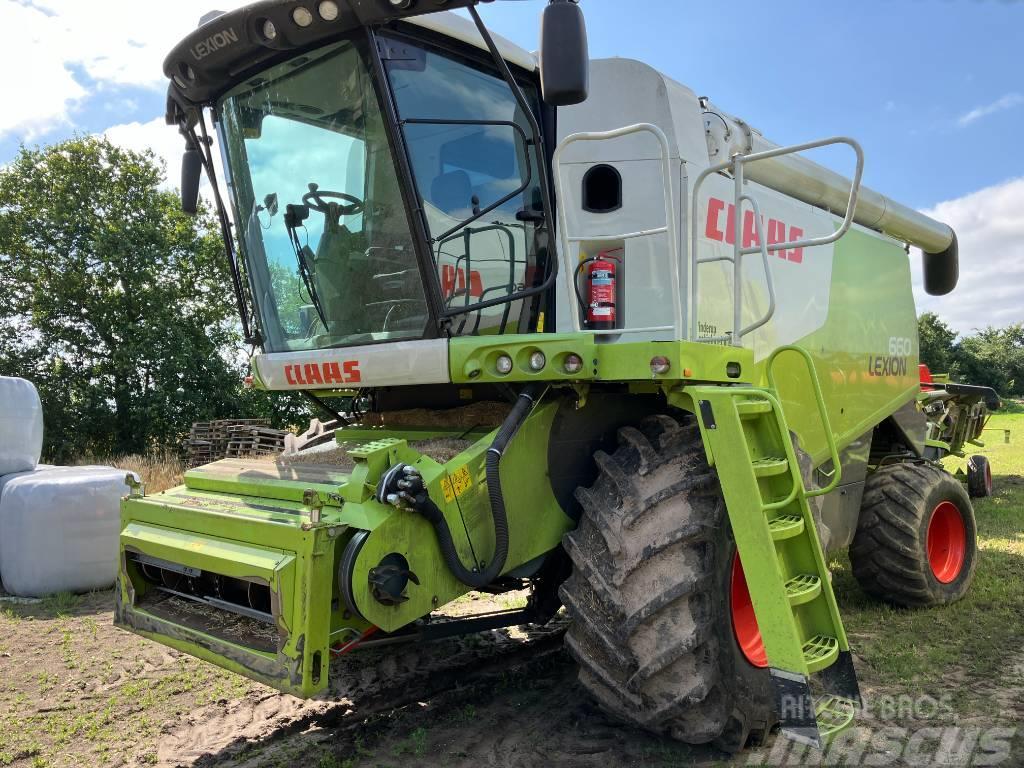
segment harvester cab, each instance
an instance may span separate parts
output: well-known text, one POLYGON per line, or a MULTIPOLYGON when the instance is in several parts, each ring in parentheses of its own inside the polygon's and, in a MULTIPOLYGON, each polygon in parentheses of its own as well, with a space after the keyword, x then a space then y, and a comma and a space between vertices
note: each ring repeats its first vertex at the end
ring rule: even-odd
POLYGON ((261 348, 252 363, 256 387, 307 393, 340 412, 333 453, 266 461, 231 459, 189 470, 182 488, 124 501, 117 624, 295 695, 312 696, 327 688, 332 657, 370 647, 551 619, 565 605, 568 651, 579 661, 581 684, 614 715, 683 740, 736 750, 780 724, 788 735, 819 746, 852 722, 859 695, 850 649, 830 582, 825 552, 850 547, 855 573, 867 592, 896 604, 919 606, 955 601, 970 585, 976 549, 970 500, 928 452, 934 441, 919 399, 917 330, 906 244, 923 249, 926 289, 947 294, 957 281, 957 241, 952 229, 862 186, 863 151, 854 139, 838 137, 784 147, 647 65, 623 59, 588 61, 583 13, 575 1, 553 0, 543 14, 541 59, 488 32, 472 0, 264 0, 209 18, 168 56, 168 119, 186 138, 183 205, 196 208, 201 167, 211 182, 245 337, 261 348), (526 608, 451 621, 439 614, 470 589, 500 591, 532 589, 526 608), (807 160, 804 153, 831 144, 849 148, 854 172, 847 178, 807 160), (920 492, 897 503, 884 489, 897 481, 920 492))

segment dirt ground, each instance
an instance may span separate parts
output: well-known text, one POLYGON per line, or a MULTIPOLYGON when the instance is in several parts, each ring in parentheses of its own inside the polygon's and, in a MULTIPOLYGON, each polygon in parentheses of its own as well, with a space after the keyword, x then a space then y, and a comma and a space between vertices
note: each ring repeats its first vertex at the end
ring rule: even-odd
MULTIPOLYGON (((355 768, 496 767, 850 765, 893 766, 1024 766, 1024 436, 1024 407, 992 419, 991 426, 1013 430, 1013 443, 993 442, 986 450, 996 472, 996 496, 975 502, 981 554, 975 579, 967 598, 949 607, 917 611, 896 610, 867 598, 857 586, 845 557, 832 561, 833 583, 850 639, 867 708, 824 756, 775 736, 763 747, 732 757, 705 747, 690 747, 622 725, 599 711, 575 681, 576 669, 562 649, 562 626, 557 618, 549 628, 503 630, 422 646, 401 646, 350 653, 332 667, 332 689, 320 700, 303 702, 112 627, 112 592, 20 602, 0 596, 0 766, 32 767, 149 766, 355 768)), ((468 596, 448 607, 449 612, 468 614, 523 606, 525 594, 468 596)))
MULTIPOLYGON (((822 763, 815 754, 787 749, 773 757, 770 747, 734 758, 706 747, 690 747, 622 725, 599 711, 575 682, 575 667, 560 647, 564 621, 556 620, 549 628, 500 630, 469 638, 349 654, 332 668, 332 688, 322 699, 306 702, 278 693, 112 627, 110 592, 24 604, 0 600, 3 635, 0 644, 0 766, 227 766, 251 768, 295 766, 325 768, 449 766, 453 768, 563 766, 789 765, 822 763)), ((870 713, 861 721, 873 739, 884 728, 958 725, 966 728, 1016 724, 1024 720, 1024 653, 1019 654, 1006 677, 978 682, 965 667, 949 670, 945 691, 935 691, 934 712, 870 713), (943 713, 965 685, 999 705, 998 723, 988 712, 943 713)), ((901 702, 898 687, 884 685, 869 663, 857 659, 867 700, 901 702)), ((454 605, 458 614, 512 608, 524 595, 473 596, 454 605)), ((972 761, 921 762, 901 757, 902 746, 877 765, 986 764, 972 761)), ((1024 749, 1013 736, 1009 754, 996 764, 1024 765, 1024 749)))

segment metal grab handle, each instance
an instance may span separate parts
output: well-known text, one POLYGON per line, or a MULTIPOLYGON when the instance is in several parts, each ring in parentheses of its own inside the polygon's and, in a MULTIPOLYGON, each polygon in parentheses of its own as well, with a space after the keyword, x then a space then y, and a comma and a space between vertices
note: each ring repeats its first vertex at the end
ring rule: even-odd
MULTIPOLYGON (((737 154, 728 160, 709 167, 700 173, 692 188, 691 219, 691 270, 690 339, 697 341, 699 326, 699 264, 719 261, 732 261, 734 274, 734 311, 733 344, 739 346, 743 336, 767 323, 774 314, 774 310, 759 322, 741 330, 742 314, 742 256, 761 251, 770 253, 782 250, 817 247, 834 243, 848 232, 852 224, 860 191, 864 164, 864 154, 859 142, 849 137, 839 136, 801 144, 777 148, 747 155, 737 154), (745 164, 751 163, 837 144, 845 144, 853 149, 857 160, 844 219, 840 227, 832 234, 820 237, 766 245, 763 230, 759 230, 759 246, 742 246, 742 216, 740 212, 744 198, 753 203, 752 198, 743 192, 745 164), (732 257, 721 256, 702 259, 698 257, 700 200, 699 191, 704 181, 711 175, 731 169, 735 187, 734 205, 737 210, 734 225, 734 248, 732 257)), ((770 293, 775 292, 769 271, 768 284, 770 293)), ((754 203, 756 219, 760 222, 760 216, 754 203)))
POLYGON ((556 200, 563 264, 569 302, 568 306, 577 307, 572 313, 574 331, 581 332, 580 311, 573 281, 574 267, 571 258, 571 243, 584 241, 625 240, 661 234, 667 234, 671 264, 671 275, 673 295, 673 327, 666 326, 648 329, 617 329, 606 334, 661 330, 673 330, 676 338, 680 338, 684 332, 682 288, 680 274, 682 263, 679 253, 676 217, 677 213, 674 196, 671 150, 667 135, 657 126, 647 122, 603 132, 580 132, 565 137, 554 152, 553 163, 556 200), (609 140, 641 132, 651 133, 660 143, 665 205, 666 226, 614 236, 598 236, 578 237, 569 235, 566 208, 567 197, 563 193, 563 183, 561 169, 561 157, 570 144, 581 141, 598 141, 609 140))
MULTIPOLYGON (((801 347, 793 345, 778 347, 770 356, 767 361, 766 370, 769 386, 773 391, 778 392, 774 375, 774 365, 779 355, 785 352, 794 352, 800 355, 806 364, 820 418, 834 469, 831 481, 824 488, 809 490, 803 487, 804 495, 809 498, 825 495, 835 489, 841 481, 842 475, 842 470, 838 447, 832 432, 831 425, 817 373, 812 359, 809 353, 801 347)), ((801 486, 803 481, 801 477, 801 486)))
MULTIPOLYGON (((768 323, 776 311, 776 295, 773 276, 771 270, 769 251, 766 244, 764 225, 761 215, 759 206, 755 198, 744 194, 740 199, 741 206, 744 201, 750 204, 755 217, 755 225, 763 263, 769 295, 769 307, 766 313, 762 318, 743 329, 739 333, 740 338, 768 323)), ((742 206, 736 210, 738 219, 742 213, 742 206)))

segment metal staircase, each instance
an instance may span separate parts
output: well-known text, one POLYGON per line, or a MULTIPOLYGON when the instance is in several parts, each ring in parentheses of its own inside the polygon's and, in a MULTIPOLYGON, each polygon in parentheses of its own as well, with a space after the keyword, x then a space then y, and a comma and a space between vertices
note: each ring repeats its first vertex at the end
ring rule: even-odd
POLYGON ((765 647, 783 733, 794 740, 820 747, 852 723, 861 699, 847 637, 841 620, 808 499, 828 493, 839 484, 841 473, 838 450, 831 432, 818 380, 809 353, 797 347, 780 347, 767 362, 769 388, 704 386, 691 389, 711 463, 717 467, 736 543, 765 647), (804 484, 772 372, 775 362, 782 353, 799 354, 807 364, 819 413, 824 425, 834 469, 830 483, 824 488, 809 490, 804 484), (823 695, 812 696, 811 675, 818 673, 823 695))

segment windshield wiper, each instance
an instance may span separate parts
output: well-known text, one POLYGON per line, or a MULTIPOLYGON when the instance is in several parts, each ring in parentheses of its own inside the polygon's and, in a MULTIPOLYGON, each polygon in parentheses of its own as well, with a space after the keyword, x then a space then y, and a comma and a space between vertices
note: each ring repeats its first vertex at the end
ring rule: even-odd
POLYGON ((304 205, 289 204, 286 208, 284 220, 290 241, 295 252, 299 271, 311 302, 316 310, 326 332, 330 331, 315 285, 315 282, 307 261, 307 252, 312 258, 312 252, 307 245, 301 245, 297 233, 298 228, 309 216, 309 208, 304 205))

